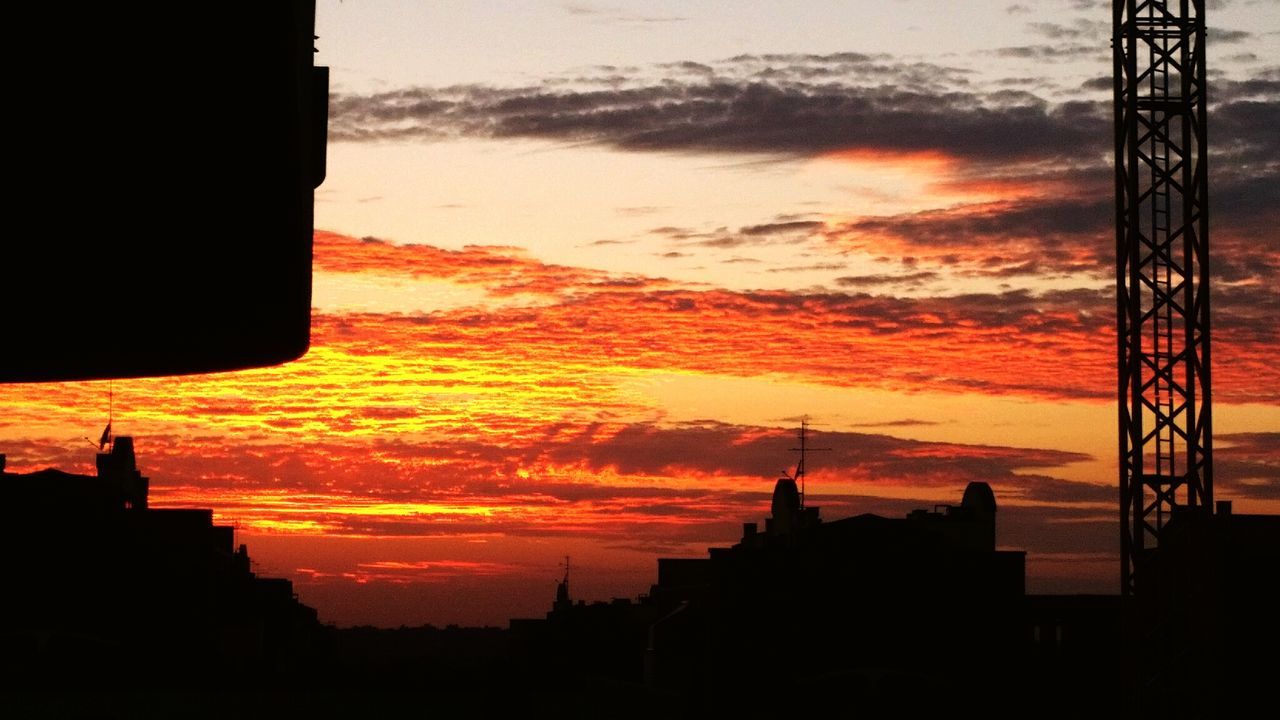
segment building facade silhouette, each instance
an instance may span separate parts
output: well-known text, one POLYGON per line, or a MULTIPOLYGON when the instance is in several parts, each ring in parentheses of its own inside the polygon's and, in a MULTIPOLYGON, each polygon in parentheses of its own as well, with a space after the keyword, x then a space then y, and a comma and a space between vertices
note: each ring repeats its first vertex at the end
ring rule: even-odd
POLYGON ((197 682, 215 672, 286 672, 307 661, 321 635, 316 611, 298 601, 289 580, 258 577, 252 570, 246 545, 236 545, 233 527, 215 524, 211 509, 156 509, 148 506, 148 480, 137 468, 132 437, 118 437, 108 451, 97 455, 97 475, 89 476, 48 469, 25 474, 7 472, 0 461, 0 490, 12 512, 4 524, 5 546, 12 550, 0 645, 6 667, 19 675, 55 677, 67 674, 86 679, 118 680, 127 675, 197 682))

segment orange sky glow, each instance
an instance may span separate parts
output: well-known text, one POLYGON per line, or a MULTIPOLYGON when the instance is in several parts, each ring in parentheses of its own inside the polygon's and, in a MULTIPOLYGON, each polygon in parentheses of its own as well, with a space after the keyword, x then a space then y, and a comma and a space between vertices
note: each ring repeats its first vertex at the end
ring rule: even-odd
MULTIPOLYGON (((300 591, 345 607, 344 585, 393 599, 396 587, 427 595, 420 619, 487 620, 441 604, 455 592, 478 597, 494 584, 524 582, 543 588, 564 553, 581 558, 585 588, 616 595, 643 591, 654 554, 699 554, 709 545, 733 541, 739 522, 763 518, 774 478, 791 463, 796 408, 783 408, 767 426, 729 417, 676 418, 660 397, 641 392, 644 377, 670 374, 869 389, 909 399, 902 407, 929 418, 934 397, 981 395, 1020 398, 1034 414, 1062 402, 1108 412, 1111 338, 1107 313, 1066 298, 1055 306, 1023 296, 921 299, 827 293, 737 292, 544 264, 510 248, 401 246, 321 232, 316 237, 316 271, 327 283, 367 274, 479 287, 494 303, 423 313, 315 312, 312 350, 301 360, 281 367, 217 375, 114 382, 116 430, 135 435, 156 506, 212 506, 220 522, 235 524, 265 571, 293 577, 300 591)), ((1109 536, 1094 533, 1082 543, 1073 531, 1113 523, 1109 474, 1087 481, 1064 479, 1061 469, 1097 461, 1087 453, 995 441, 961 443, 910 439, 910 428, 928 419, 863 417, 823 424, 823 407, 815 407, 822 445, 836 448, 811 462, 811 497, 831 516, 874 510, 887 513, 954 500, 968 480, 991 481, 1010 520, 1001 544, 1032 549, 1032 579, 1051 587, 1100 586, 1109 536)), ((106 416, 106 382, 5 387, 3 433, 12 471, 50 466, 89 471, 93 451, 84 440, 106 416)), ((1259 380, 1225 366, 1216 378, 1221 398, 1244 399, 1259 380)), ((349 607, 336 621, 389 621, 386 598, 375 613, 349 607)), ((543 599, 535 593, 498 607, 509 613, 537 612, 543 599)), ((1265 349, 1227 338, 1223 352, 1251 356, 1265 349)), ((1280 387, 1271 367, 1262 387, 1280 387)))
MULTIPOLYGON (((1117 592, 1119 576, 1116 471, 1114 229, 1109 16, 1089 3, 1000 4, 834 3, 803 18, 794 3, 757 3, 739 14, 696 2, 663 5, 664 23, 643 22, 653 2, 627 11, 584 3, 531 3, 514 13, 471 3, 318 3, 317 61, 332 67, 327 179, 317 192, 311 351, 283 366, 216 375, 0 387, 0 448, 12 473, 51 467, 89 474, 109 406, 116 434, 133 436, 155 507, 209 507, 247 543, 258 573, 288 578, 324 621, 346 625, 501 624, 548 610, 564 556, 572 556, 574 598, 634 597, 650 588, 659 556, 696 556, 739 539, 743 522, 763 521, 778 474, 795 466, 795 429, 808 417, 822 452, 808 459, 808 500, 831 519, 869 512, 890 516, 958 501, 968 481, 990 482, 998 499, 997 544, 1026 551, 1030 592, 1117 592)), ((1216 7, 1210 52, 1215 492, 1241 512, 1280 512, 1280 162, 1280 97, 1272 48, 1280 17, 1264 2, 1216 7)))

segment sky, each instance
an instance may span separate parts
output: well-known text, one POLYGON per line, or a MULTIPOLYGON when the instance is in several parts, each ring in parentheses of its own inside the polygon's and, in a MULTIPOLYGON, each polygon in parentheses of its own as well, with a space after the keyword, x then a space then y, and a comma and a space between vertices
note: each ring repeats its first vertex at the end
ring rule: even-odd
MULTIPOLYGON (((656 581, 656 557, 696 557, 737 540, 743 522, 764 519, 775 479, 795 465, 795 429, 807 417, 824 452, 808 459, 808 499, 828 519, 957 503, 968 481, 989 481, 998 499, 998 546, 1026 551, 1029 592, 1118 592, 1110 3, 1093 0, 960 3, 928 0, 817 2, 347 2, 317 4, 317 63, 332 67, 328 177, 317 191, 312 346, 305 358, 283 366, 218 375, 114 381, 111 406, 116 433, 133 435, 155 507, 208 506, 248 544, 258 572, 292 579, 301 600, 337 625, 497 624, 546 612, 568 554, 575 598, 635 597, 656 581)), ((1218 0, 1209 9, 1216 494, 1242 512, 1280 511, 1280 192, 1280 7, 1272 0, 1218 0)), ((96 439, 109 414, 107 382, 0 386, 0 450, 16 473, 50 467, 91 473, 96 439)))

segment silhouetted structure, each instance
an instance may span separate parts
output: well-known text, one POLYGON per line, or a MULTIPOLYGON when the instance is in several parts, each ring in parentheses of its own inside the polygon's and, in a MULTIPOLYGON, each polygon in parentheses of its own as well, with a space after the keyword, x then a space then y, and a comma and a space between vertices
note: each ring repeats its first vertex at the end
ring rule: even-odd
POLYGON ((1145 549, 1157 546, 1176 507, 1210 516, 1213 500, 1210 358, 1210 333, 1204 0, 1113 0, 1117 255, 1116 273, 1119 392, 1119 463, 1122 542, 1122 594, 1143 593, 1145 549))
POLYGON ((678 698, 683 706, 716 711, 735 707, 799 710, 826 690, 856 691, 863 708, 891 707, 909 687, 916 703, 942 702, 985 674, 1010 668, 1031 650, 1024 604, 1024 553, 995 549, 996 500, 987 483, 970 483, 958 505, 917 510, 898 520, 867 514, 824 523, 817 507, 803 505, 797 479, 802 477, 803 455, 795 473, 777 480, 766 524, 744 523, 741 540, 729 548, 712 548, 706 558, 665 558, 658 560, 658 577, 649 594, 638 599, 589 603, 569 600, 567 579, 558 584, 555 602, 544 620, 512 620, 513 643, 536 665, 549 660, 567 672, 647 686, 655 695, 678 698))
POLYGON ((1229 501, 1214 505, 1211 398, 1205 1, 1201 0, 1113 0, 1117 244, 1117 294, 1121 556, 1125 664, 1122 671, 1131 711, 1142 716, 1216 717, 1273 703, 1264 693, 1276 669, 1258 670, 1257 655, 1273 653, 1280 642, 1276 569, 1280 567, 1280 516, 1233 515, 1229 501))
POLYGON ((136 467, 132 438, 121 437, 97 457, 97 476, 86 476, 48 469, 26 474, 7 473, 0 462, 0 492, 11 512, 4 525, 5 546, 12 551, 0 646, 6 668, 19 676, 54 677, 71 672, 91 683, 142 676, 181 682, 206 683, 213 673, 281 673, 307 661, 320 637, 316 611, 298 602, 289 580, 257 577, 251 570, 246 546, 235 546, 233 528, 214 524, 210 509, 151 509, 147 505, 148 481, 136 467))
POLYGON ((729 548, 713 548, 705 560, 662 559, 650 600, 666 610, 650 631, 647 671, 650 683, 684 692, 708 693, 726 702, 761 684, 787 688, 857 687, 870 699, 889 701, 893 684, 915 686, 918 698, 940 698, 1020 651, 1025 553, 995 550, 995 497, 986 483, 971 483, 959 505, 911 512, 906 518, 892 519, 869 514, 823 523, 817 507, 800 507, 792 478, 778 480, 765 532, 747 522, 740 542, 729 548))
POLYGON ((80 4, 76 6, 34 3, 24 6, 17 24, 46 33, 48 40, 9 58, 9 95, 15 105, 42 109, 9 118, 22 142, 11 147, 5 162, 14 176, 23 178, 10 211, 20 225, 49 227, 59 241, 0 245, 0 324, 5 334, 5 351, 0 354, 0 383, 210 372, 279 363, 303 355, 309 344, 314 189, 325 179, 329 68, 314 66, 314 0, 223 0, 206 2, 80 4))
POLYGON ((1218 501, 1216 515, 1177 510, 1166 527, 1158 548, 1147 550, 1143 561, 1151 568, 1147 587, 1134 599, 1128 615, 1134 652, 1140 661, 1138 698, 1141 714, 1153 717, 1236 717, 1274 705, 1274 682, 1278 665, 1274 656, 1280 646, 1280 515, 1235 514, 1229 501, 1218 501), (1195 666, 1198 685, 1194 692, 1186 692, 1187 668, 1195 666))

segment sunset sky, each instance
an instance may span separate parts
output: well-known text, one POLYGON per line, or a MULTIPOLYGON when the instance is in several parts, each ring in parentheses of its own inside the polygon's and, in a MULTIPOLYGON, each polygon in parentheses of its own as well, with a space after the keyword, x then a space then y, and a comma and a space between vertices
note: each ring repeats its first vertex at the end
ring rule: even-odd
MULTIPOLYGON (((571 555, 575 598, 635 597, 655 581, 657 556, 693 556, 737 540, 743 521, 763 520, 778 473, 794 466, 795 428, 807 416, 825 453, 810 458, 809 499, 828 519, 958 502, 967 481, 989 481, 998 497, 998 545, 1027 551, 1029 591, 1118 592, 1110 1, 846 0, 842 2, 319 2, 316 63, 332 67, 328 179, 317 192, 312 350, 287 366, 227 374, 114 382, 114 429, 134 437, 155 506, 213 506, 218 521, 235 524, 262 574, 292 578, 301 599, 335 624, 497 624, 549 610, 562 556, 571 555)), ((1280 6, 1273 0, 1210 0, 1209 41, 1216 492, 1239 512, 1280 512, 1280 33, 1280 6)), ((0 386, 0 450, 17 473, 50 466, 88 473, 109 406, 107 382, 0 386)))

